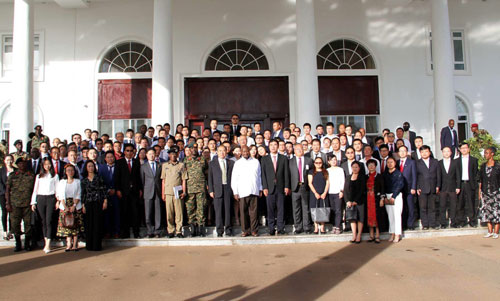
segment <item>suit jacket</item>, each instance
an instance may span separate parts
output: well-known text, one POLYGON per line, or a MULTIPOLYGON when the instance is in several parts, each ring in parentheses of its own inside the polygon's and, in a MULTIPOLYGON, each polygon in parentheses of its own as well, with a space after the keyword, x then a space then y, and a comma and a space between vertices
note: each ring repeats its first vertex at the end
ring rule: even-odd
MULTIPOLYGON (((54 171, 58 174, 60 180, 61 179, 62 179, 64 175, 64 167, 67 163, 61 160, 58 160, 58 169, 54 171)), ((54 164, 54 168, 55 170, 55 166, 54 164)))
POLYGON ((458 187, 459 189, 461 182, 461 174, 457 173, 458 169, 457 167, 458 163, 457 160, 451 159, 449 169, 447 173, 444 164, 444 160, 439 161, 439 168, 441 175, 441 182, 439 183, 440 191, 447 192, 455 192, 458 187))
MULTIPOLYGON (((109 170, 107 164, 100 164, 99 167, 98 174, 100 175, 104 182, 108 190, 110 189, 114 189, 115 188, 114 179, 114 170, 112 171, 109 170)), ((115 163, 114 168, 116 168, 116 164, 115 163)))
POLYGON ((36 170, 33 170, 33 160, 31 159, 27 161, 27 170, 32 172, 35 175, 39 174, 41 167, 42 160, 43 159, 39 158, 36 166, 36 170))
MULTIPOLYGON (((0 195, 4 195, 6 191, 6 187, 8 178, 7 173, 7 169, 5 166, 0 168, 0 195)), ((13 172, 17 171, 17 169, 15 167, 13 172)))
POLYGON ((141 181, 143 189, 143 195, 145 200, 151 200, 156 198, 161 199, 161 165, 157 162, 155 162, 156 168, 155 172, 153 172, 151 165, 148 160, 145 163, 141 165, 140 170, 141 181))
POLYGON ((271 137, 273 138, 271 139, 280 138, 282 140, 284 140, 283 133, 283 129, 281 129, 278 134, 276 138, 276 132, 273 132, 271 137))
POLYGON ((458 135, 456 130, 455 129, 451 130, 453 131, 453 137, 452 135, 448 126, 441 129, 440 139, 441 149, 442 149, 447 146, 453 148, 459 147, 458 146, 458 135))
MULTIPOLYGON (((322 159, 324 163, 324 165, 327 164, 327 155, 324 153, 320 151, 319 154, 322 159)), ((310 158, 314 161, 315 160, 314 155, 312 149, 310 152, 304 155, 305 156, 310 158)))
POLYGON ((409 140, 413 151, 415 151, 415 144, 414 142, 416 137, 416 133, 413 131, 409 131, 409 140))
MULTIPOLYGON (((209 193, 214 193, 214 198, 219 198, 223 197, 222 171, 220 167, 218 158, 214 157, 209 163, 208 178, 208 189, 209 193)), ((231 190, 231 180, 232 170, 234 166, 234 161, 225 158, 227 173, 226 171, 227 182, 227 188, 231 190)), ((232 196, 232 191, 231 194, 232 196)))
POLYGON ((240 135, 241 126, 239 125, 237 125, 236 133, 235 131, 234 133, 233 126, 231 123, 231 128, 230 133, 229 133, 231 137, 235 137, 233 136, 239 137, 240 135))
MULTIPOLYGON (((344 171, 346 178, 352 174, 349 171, 349 163, 346 159, 341 165, 341 167, 344 171)), ((360 174, 366 175, 365 165, 364 164, 360 162, 360 174)))
POLYGON ((122 159, 117 160, 115 164, 114 177, 115 189, 122 192, 123 196, 130 195, 138 196, 140 190, 142 189, 140 175, 140 164, 139 160, 132 159, 132 167, 131 171, 129 171, 127 162, 125 158, 120 158, 122 159))
MULTIPOLYGON (((470 155, 469 156, 469 162, 468 166, 469 176, 469 181, 471 189, 476 190, 478 187, 479 177, 479 173, 478 160, 470 155)), ((462 185, 466 184, 461 182, 462 177, 462 173, 464 166, 462 166, 462 159, 461 161, 462 156, 460 156, 460 157, 456 159, 457 163, 457 171, 459 175, 460 181, 461 184, 459 188, 462 189, 462 185)))
MULTIPOLYGON (((415 148, 414 148, 412 153, 411 154, 411 159, 415 161, 418 161, 419 159, 417 153, 418 152, 420 151, 418 150, 415 148)), ((431 150, 430 157, 430 158, 434 158, 433 153, 431 150)))
MULTIPOLYGON (((417 173, 415 161, 409 158, 406 158, 404 165, 403 171, 404 185, 405 183, 403 190, 405 193, 410 193, 411 188, 412 189, 416 190, 417 188, 417 173)), ((397 160, 397 169, 400 170, 400 166, 401 160, 397 160)))
POLYGON ((417 189, 420 189, 422 193, 427 194, 435 193, 437 188, 441 182, 441 174, 439 171, 439 162, 433 158, 429 158, 429 167, 428 169, 423 159, 417 160, 417 189))
MULTIPOLYGON (((293 158, 289 160, 289 169, 290 173, 291 189, 293 192, 297 192, 299 188, 299 170, 297 165, 298 159, 294 156, 293 158)), ((302 169, 303 183, 306 184, 306 189, 308 189, 307 176, 309 170, 313 170, 314 168, 313 162, 311 158, 304 156, 302 158, 302 169)))
MULTIPOLYGON (((345 151, 340 150, 341 156, 340 154, 340 159, 338 156, 337 159, 337 166, 339 166, 340 167, 342 163, 346 161, 347 159, 345 155, 345 151)), ((328 155, 334 155, 334 152, 333 151, 327 154, 327 159, 328 157, 328 155)))
POLYGON ((274 193, 275 191, 283 193, 285 188, 290 188, 290 175, 288 159, 285 156, 278 154, 277 161, 277 167, 275 172, 271 154, 270 154, 262 158, 261 162, 262 178, 262 185, 263 189, 268 189, 270 194, 274 193))

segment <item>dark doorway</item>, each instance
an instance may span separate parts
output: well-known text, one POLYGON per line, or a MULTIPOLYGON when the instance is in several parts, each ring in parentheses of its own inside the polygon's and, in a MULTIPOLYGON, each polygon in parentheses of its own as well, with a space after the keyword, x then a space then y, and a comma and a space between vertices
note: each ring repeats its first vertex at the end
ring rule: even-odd
POLYGON ((225 77, 223 78, 185 78, 185 123, 192 128, 201 129, 208 126, 211 119, 217 119, 220 125, 230 122, 231 115, 235 113, 240 115, 240 124, 252 124, 259 121, 264 129, 270 129, 273 121, 281 121, 285 127, 289 124, 289 96, 288 77, 225 77))

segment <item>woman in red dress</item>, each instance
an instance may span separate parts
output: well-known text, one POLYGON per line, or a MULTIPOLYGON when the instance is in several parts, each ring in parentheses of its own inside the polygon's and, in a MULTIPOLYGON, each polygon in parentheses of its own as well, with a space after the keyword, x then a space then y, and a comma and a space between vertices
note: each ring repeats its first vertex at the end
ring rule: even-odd
POLYGON ((367 161, 367 166, 369 173, 367 180, 367 222, 369 230, 370 235, 370 239, 368 242, 380 243, 380 233, 379 228, 381 213, 381 209, 384 205, 384 201, 380 197, 384 195, 384 188, 383 177, 379 174, 376 173, 376 169, 377 163, 375 160, 371 159, 367 161))

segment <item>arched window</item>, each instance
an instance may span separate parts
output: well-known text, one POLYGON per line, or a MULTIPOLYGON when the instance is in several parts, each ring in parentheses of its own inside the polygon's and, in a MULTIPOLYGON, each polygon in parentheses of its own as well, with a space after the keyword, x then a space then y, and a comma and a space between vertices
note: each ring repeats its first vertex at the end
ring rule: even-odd
POLYGON ((346 39, 338 39, 327 44, 317 53, 317 68, 321 70, 326 69, 376 69, 374 59, 367 49, 357 42, 346 39))
POLYGON ((269 65, 267 59, 262 51, 258 47, 251 43, 243 40, 236 39, 236 40, 225 41, 215 47, 210 54, 207 59, 205 67, 205 70, 210 71, 220 71, 243 70, 269 70, 269 65))
POLYGON ((152 49, 145 45, 135 42, 125 42, 114 46, 114 47, 107 52, 102 60, 98 71, 102 73, 117 72, 151 72, 152 68, 152 58, 153 56, 152 49))
POLYGON ((457 96, 454 98, 456 99, 457 117, 457 127, 458 131, 459 141, 462 141, 469 138, 470 125, 469 116, 469 112, 464 100, 457 96))

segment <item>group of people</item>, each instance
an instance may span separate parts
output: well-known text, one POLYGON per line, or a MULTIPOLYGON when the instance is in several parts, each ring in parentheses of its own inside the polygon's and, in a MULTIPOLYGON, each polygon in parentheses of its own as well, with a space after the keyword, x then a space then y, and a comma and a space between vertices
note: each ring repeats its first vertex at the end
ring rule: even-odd
MULTIPOLYGON (((131 129, 115 134, 113 140, 109 135, 86 129, 83 135, 73 134, 70 142, 55 138, 52 142, 42 132, 41 126, 36 127, 25 153, 21 139, 15 142, 16 151, 6 156, 0 171, 0 198, 2 205, 2 222, 5 239, 10 239, 12 233, 16 241, 15 251, 21 251, 21 222, 24 221, 25 251, 34 248, 43 236, 45 253, 50 252, 52 239, 66 238, 66 251, 77 251, 79 238, 84 237, 88 250, 102 250, 102 238, 129 238, 132 231, 134 238, 140 238, 140 227, 145 224, 148 238, 167 236, 183 238, 183 225, 189 225, 189 236, 205 236, 207 225, 215 225, 217 237, 233 236, 233 226, 241 226, 243 236, 258 236, 259 224, 267 224, 269 235, 285 235, 285 223, 293 222, 294 234, 327 234, 325 223, 333 224, 332 235, 352 230, 352 243, 360 243, 364 228, 370 233, 369 242, 380 243, 380 232, 388 231, 391 235, 389 241, 400 242, 403 229, 413 230, 419 217, 423 230, 467 226, 476 227, 479 219, 488 225, 488 237, 498 238, 500 219, 500 165, 493 159, 497 149, 489 148, 483 153, 487 161, 479 170, 478 159, 471 157, 468 143, 447 145, 446 136, 442 143, 442 160, 436 160, 429 146, 425 145, 422 137, 410 130, 410 124, 406 122, 394 132, 385 128, 381 136, 370 139, 363 128, 355 129, 349 125, 339 124, 336 131, 333 123, 319 124, 313 136, 311 124, 306 123, 300 128, 292 123, 285 129, 280 122, 274 122, 271 130, 263 130, 261 124, 241 125, 235 113, 230 122, 219 129, 218 120, 210 120, 210 126, 201 131, 179 124, 171 135, 170 124, 159 125, 155 128, 142 125, 137 132, 131 129)), ((455 138, 451 124, 444 134, 455 138)))

